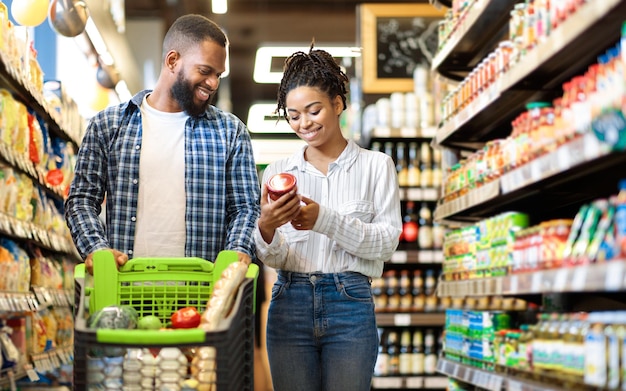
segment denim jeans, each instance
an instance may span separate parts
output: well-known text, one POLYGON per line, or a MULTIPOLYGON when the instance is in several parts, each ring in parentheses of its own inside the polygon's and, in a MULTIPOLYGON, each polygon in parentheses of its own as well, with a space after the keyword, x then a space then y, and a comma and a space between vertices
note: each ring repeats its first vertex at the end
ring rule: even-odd
POLYGON ((267 335, 268 354, 274 391, 369 391, 378 348, 378 337, 370 279, 362 274, 351 272, 330 274, 316 273, 298 273, 279 271, 277 280, 272 289, 272 296, 268 314, 267 335))

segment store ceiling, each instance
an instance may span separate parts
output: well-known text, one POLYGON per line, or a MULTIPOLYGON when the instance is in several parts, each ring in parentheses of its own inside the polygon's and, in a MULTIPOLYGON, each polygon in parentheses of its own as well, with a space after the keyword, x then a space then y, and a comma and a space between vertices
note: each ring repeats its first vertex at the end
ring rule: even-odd
MULTIPOLYGON (((211 15, 210 0, 125 0, 126 18, 130 20, 151 19, 157 18, 163 20, 166 29, 180 15, 191 13, 203 14, 213 19, 227 31, 231 43, 230 54, 231 74, 229 78, 233 112, 245 121, 249 106, 255 101, 275 101, 277 85, 273 84, 258 84, 253 81, 253 70, 255 54, 258 47, 266 43, 283 44, 309 44, 313 38, 319 45, 346 44, 354 47, 357 40, 356 8, 364 1, 348 0, 228 0, 228 13, 224 15, 211 15)), ((428 3, 428 0, 409 1, 378 1, 375 3, 428 3)))

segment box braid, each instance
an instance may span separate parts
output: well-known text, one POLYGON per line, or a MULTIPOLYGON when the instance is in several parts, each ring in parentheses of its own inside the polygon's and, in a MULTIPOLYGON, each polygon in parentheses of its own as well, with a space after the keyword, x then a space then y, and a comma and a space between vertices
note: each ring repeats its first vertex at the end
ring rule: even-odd
POLYGON ((299 86, 316 87, 327 94, 332 99, 338 95, 342 97, 344 111, 347 107, 346 104, 347 84, 349 80, 347 76, 329 53, 320 49, 313 49, 314 43, 310 47, 309 53, 298 51, 289 56, 285 61, 283 72, 283 76, 278 89, 278 102, 277 113, 289 121, 286 108, 286 94, 299 86))

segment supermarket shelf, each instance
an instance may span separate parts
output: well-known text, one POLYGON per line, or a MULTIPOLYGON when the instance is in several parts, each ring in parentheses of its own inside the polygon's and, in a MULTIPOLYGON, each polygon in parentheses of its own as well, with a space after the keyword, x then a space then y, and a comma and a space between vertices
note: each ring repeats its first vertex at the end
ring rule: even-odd
POLYGON ((626 0, 604 0, 588 2, 553 32, 550 37, 530 51, 518 62, 480 98, 444 124, 437 131, 436 142, 441 145, 465 148, 467 143, 483 142, 489 139, 506 136, 510 129, 509 122, 522 111, 528 101, 553 98, 560 91, 562 83, 577 74, 581 74, 596 57, 607 49, 588 36, 601 36, 608 47, 618 41, 626 8, 626 0))
POLYGON ((444 76, 457 79, 466 75, 485 55, 485 47, 490 48, 484 43, 485 37, 499 37, 498 32, 507 25, 509 18, 509 12, 517 1, 513 0, 486 0, 470 8, 463 17, 461 21, 442 48, 434 57, 431 68, 444 76))
POLYGON ((600 143, 593 134, 589 133, 584 136, 561 146, 554 151, 530 162, 505 174, 498 179, 471 190, 466 194, 449 202, 439 204, 434 213, 435 221, 445 220, 474 221, 506 210, 512 207, 543 215, 557 213, 559 208, 564 208, 611 194, 615 194, 618 180, 623 177, 623 168, 626 161, 626 153, 622 152, 611 153, 606 145, 600 143), (579 186, 581 179, 588 184, 584 187, 579 186))
POLYGON ((447 386, 447 378, 442 376, 390 376, 386 377, 374 377, 372 380, 372 389, 445 389, 447 386))
POLYGON ((432 313, 377 313, 376 316, 377 325, 380 327, 396 327, 419 326, 442 326, 445 322, 445 313, 434 312, 432 313))
POLYGON ((1 212, 0 213, 0 233, 7 236, 29 241, 32 241, 36 246, 53 251, 67 254, 76 257, 76 259, 80 259, 75 247, 70 239, 52 232, 45 228, 38 226, 31 222, 22 221, 1 212))
POLYGON ((480 206, 500 196, 500 187, 499 180, 496 179, 477 188, 471 190, 466 194, 459 197, 449 202, 443 203, 437 206, 434 213, 435 220, 450 219, 461 214, 467 214, 468 211, 472 209, 480 206))
POLYGON ((523 379, 517 379, 509 376, 488 371, 468 366, 448 360, 444 358, 439 358, 437 366, 437 371, 448 376, 455 378, 462 381, 485 389, 494 390, 535 391, 563 391, 566 389, 523 379))
MULTIPOLYGON (((79 134, 72 134, 69 130, 62 127, 60 123, 60 116, 54 109, 50 108, 40 92, 38 92, 32 87, 23 82, 19 71, 14 68, 10 63, 7 56, 4 52, 0 52, 0 87, 6 88, 12 92, 15 98, 21 101, 40 115, 44 121, 48 124, 48 128, 52 134, 79 145, 81 140, 79 134)), ((82 129, 78 129, 75 131, 82 131, 82 129)))
POLYGON ((400 250, 393 252, 391 260, 390 258, 390 263, 399 264, 404 264, 408 263, 412 264, 417 263, 443 263, 443 252, 440 250, 410 250, 406 251, 400 250))
POLYGON ((572 292, 592 292, 601 291, 614 292, 626 289, 626 260, 615 260, 604 263, 580 265, 533 272, 518 273, 503 277, 476 279, 457 281, 439 281, 437 296, 463 297, 470 296, 501 295, 517 295, 572 292))

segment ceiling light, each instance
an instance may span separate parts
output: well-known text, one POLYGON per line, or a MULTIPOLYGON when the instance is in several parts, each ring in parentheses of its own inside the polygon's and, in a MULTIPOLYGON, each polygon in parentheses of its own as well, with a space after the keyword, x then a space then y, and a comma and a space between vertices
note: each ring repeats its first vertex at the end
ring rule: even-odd
MULTIPOLYGON (((258 83, 280 83, 282 76, 282 65, 285 59, 297 51, 309 52, 310 45, 304 45, 302 46, 265 46, 257 49, 255 60, 254 73, 254 80, 258 83), (272 63, 275 58, 280 58, 281 70, 272 70, 272 63)), ((325 50, 337 59, 347 57, 360 57, 360 48, 343 46, 336 46, 334 47, 315 47, 315 49, 320 49, 325 50)))
POLYGON ((251 133, 263 133, 278 134, 293 133, 292 129, 286 121, 275 112, 277 107, 276 103, 255 103, 250 106, 248 113, 247 127, 251 133))
POLYGON ((103 63, 110 66, 114 64, 114 60, 107 47, 103 38, 95 24, 90 16, 86 22, 85 31, 89 38, 94 48, 98 54, 103 63))
POLYGON ((226 14, 228 9, 227 0, 212 0, 212 13, 215 14, 226 14))

